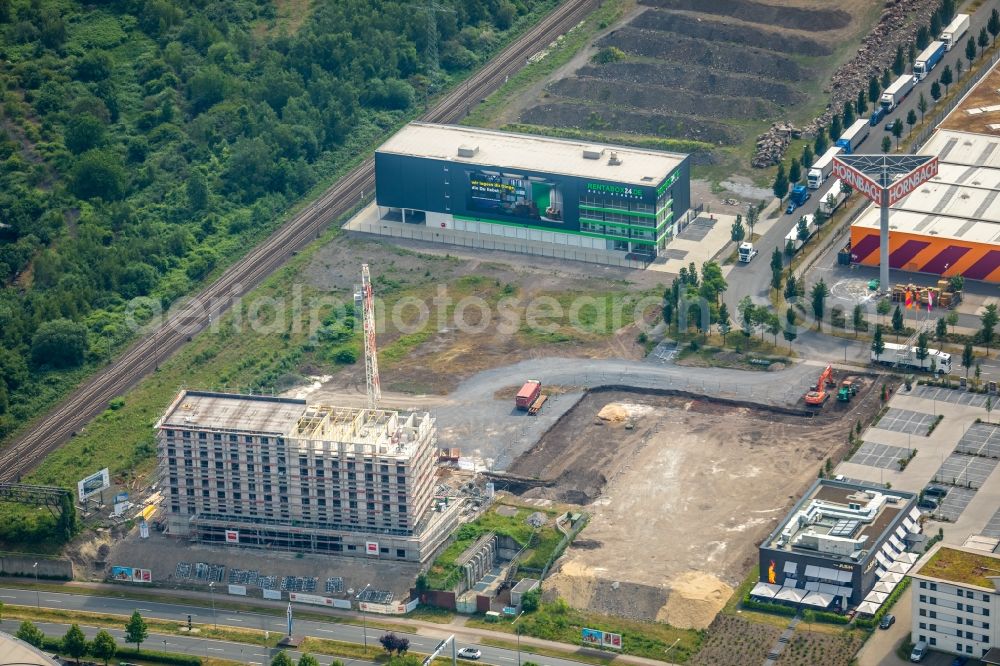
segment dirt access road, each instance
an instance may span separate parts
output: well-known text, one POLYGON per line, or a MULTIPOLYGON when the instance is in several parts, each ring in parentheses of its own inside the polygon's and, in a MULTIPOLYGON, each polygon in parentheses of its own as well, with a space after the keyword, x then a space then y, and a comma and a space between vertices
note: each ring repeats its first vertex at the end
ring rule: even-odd
POLYGON ((868 418, 878 406, 877 394, 866 387, 848 408, 830 401, 815 419, 720 402, 710 399, 611 391, 590 392, 509 469, 510 474, 552 481, 552 486, 527 490, 522 495, 585 505, 594 518, 562 559, 559 572, 547 584, 572 605, 614 615, 662 621, 678 627, 706 628, 755 561, 756 546, 814 478, 826 458, 841 455, 854 420, 868 418), (609 405, 621 415, 622 421, 604 421, 596 416, 609 405))

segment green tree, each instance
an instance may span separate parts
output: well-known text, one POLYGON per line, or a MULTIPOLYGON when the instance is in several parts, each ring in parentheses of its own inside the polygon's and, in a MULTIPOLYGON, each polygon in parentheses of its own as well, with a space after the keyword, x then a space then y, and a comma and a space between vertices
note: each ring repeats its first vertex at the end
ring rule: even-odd
POLYGON ((802 170, 798 158, 792 158, 789 169, 788 177, 790 184, 798 184, 802 179, 802 170))
POLYGON ((901 44, 897 46, 896 54, 892 66, 892 71, 895 76, 901 76, 905 70, 905 63, 903 46, 901 44))
POLYGON ((31 621, 22 621, 15 635, 19 639, 35 647, 41 647, 45 639, 44 634, 31 621))
POLYGON ((888 88, 892 82, 891 74, 888 68, 884 68, 881 77, 881 88, 884 89, 888 88))
POLYGON ((831 142, 835 142, 842 135, 843 131, 842 119, 840 115, 835 114, 832 118, 830 129, 830 138, 831 142))
POLYGON ((822 328, 822 322, 825 310, 825 300, 829 294, 829 290, 824 280, 821 278, 813 287, 810 292, 811 302, 813 314, 820 329, 822 328))
POLYGON ((67 122, 64 140, 66 146, 73 154, 78 155, 101 146, 104 141, 105 127, 103 122, 89 113, 83 113, 74 116, 67 122))
POLYGON ((887 153, 891 151, 892 145, 892 141, 889 136, 883 136, 881 143, 881 150, 883 153, 887 153))
POLYGON ((866 113, 868 109, 867 99, 864 90, 859 90, 855 103, 855 111, 859 117, 866 113))
POLYGON ((537 611, 540 605, 541 591, 539 587, 522 595, 521 602, 521 608, 524 612, 529 613, 537 611))
POLYGON ((878 105, 881 95, 882 88, 877 76, 872 76, 869 81, 868 92, 868 101, 874 106, 878 105))
POLYGON ((945 95, 947 95, 949 87, 953 82, 953 74, 950 65, 945 65, 944 69, 943 69, 939 78, 941 85, 945 85, 945 95))
POLYGON ((77 63, 75 68, 76 78, 82 81, 90 83, 100 81, 107 79, 112 76, 114 63, 110 54, 101 50, 93 49, 86 52, 83 56, 77 63))
POLYGON ((820 125, 816 131, 814 142, 814 153, 816 156, 820 156, 826 151, 828 144, 826 126, 820 125))
POLYGON ((920 119, 923 123, 924 116, 928 107, 928 102, 922 91, 919 96, 918 101, 917 107, 921 114, 920 119))
POLYGON ((920 361, 922 366, 924 360, 928 357, 929 353, 928 336, 926 332, 921 331, 918 336, 915 353, 916 357, 920 361))
POLYGON ((189 177, 186 186, 189 207, 193 211, 201 211, 206 209, 208 205, 209 195, 208 187, 204 175, 198 170, 194 170, 189 177))
POLYGON ((780 201, 787 195, 789 188, 789 184, 783 164, 779 164, 775 180, 773 186, 773 193, 780 201))
POLYGON ((977 39, 978 46, 980 47, 980 55, 984 54, 986 48, 990 43, 990 39, 987 33, 986 27, 983 27, 980 32, 977 39))
POLYGON ((916 36, 916 48, 922 50, 926 48, 930 42, 929 33, 927 26, 921 26, 918 30, 916 36))
POLYGON ((883 338, 882 325, 877 323, 871 346, 871 349, 875 356, 875 357, 877 363, 880 359, 881 354, 885 351, 885 343, 883 338))
POLYGON ((67 492, 60 497, 60 512, 56 526, 56 532, 58 536, 64 540, 68 541, 76 532, 76 509, 71 495, 67 492))
POLYGON ((792 343, 797 337, 796 314, 793 308, 789 307, 786 311, 786 324, 784 328, 783 335, 784 339, 789 343, 789 350, 790 352, 792 343))
POLYGON ((742 216, 738 214, 731 228, 731 238, 734 242, 739 243, 745 238, 746 232, 742 222, 742 216))
POLYGON ((843 127, 846 129, 850 127, 855 121, 855 113, 853 104, 849 101, 845 101, 844 103, 842 115, 843 119, 843 127))
POLYGON ((306 653, 301 656, 298 661, 296 666, 320 666, 320 662, 314 657, 306 653))
POLYGON ((773 344, 777 346, 777 336, 782 330, 781 318, 776 314, 765 310, 766 314, 766 318, 764 324, 768 333, 773 336, 773 344))
MULTIPOLYGON (((965 54, 966 58, 969 62, 970 71, 976 56, 977 52, 975 38, 970 36, 966 44, 965 54)), ((960 60, 956 62, 961 62, 960 60)))
MULTIPOLYGON (((771 288, 775 290, 776 294, 780 290, 782 285, 783 271, 781 267, 776 268, 772 266, 771 288)), ((780 252, 777 253, 780 259, 780 252)))
POLYGON ((866 322, 865 322, 863 309, 860 303, 854 305, 852 313, 852 326, 855 333, 855 337, 857 337, 859 331, 863 330, 867 330, 866 322))
POLYGON ((1000 33, 1000 11, 994 7, 991 11, 990 17, 989 17, 986 28, 994 42, 1000 33))
POLYGON ((932 99, 936 102, 941 98, 941 92, 940 85, 941 85, 939 81, 935 80, 930 87, 930 94, 932 99))
POLYGON ((988 358, 990 345, 994 339, 995 335, 995 328, 998 322, 998 310, 996 304, 987 304, 981 317, 981 328, 979 333, 979 337, 986 347, 986 354, 988 358))
POLYGON ((79 626, 74 622, 62 639, 61 646, 62 651, 74 659, 79 665, 81 656, 86 654, 88 645, 84 634, 79 626))
POLYGON ((947 333, 947 324, 945 318, 938 318, 935 325, 935 336, 938 341, 943 340, 947 333))
POLYGON ((915 60, 916 56, 916 47, 914 43, 910 42, 907 48, 907 60, 908 64, 912 66, 915 60))
POLYGON ((148 637, 148 626, 137 609, 133 613, 125 626, 125 639, 126 643, 135 643, 137 651, 140 650, 141 643, 145 641, 148 637))
POLYGON ((903 331, 904 325, 904 319, 902 311, 898 304, 893 311, 891 323, 892 329, 896 335, 897 343, 899 338, 899 334, 903 331))
POLYGON ((959 318, 958 314, 955 312, 949 312, 945 318, 948 325, 951 326, 951 333, 954 334, 954 327, 957 325, 959 318))
POLYGON ((271 662, 271 666, 295 666, 293 661, 289 655, 283 650, 276 654, 273 658, 271 662))
POLYGON ((808 169, 812 165, 815 158, 811 144, 806 143, 803 148, 801 163, 803 169, 808 169))
POLYGON ((907 114, 906 118, 906 122, 910 129, 909 130, 911 133, 913 127, 917 122, 917 118, 916 113, 914 109, 910 109, 907 114))
POLYGON ((49 366, 57 368, 66 368, 78 366, 83 362, 85 353, 87 349, 87 330, 85 325, 65 319, 56 319, 40 324, 32 340, 31 354, 33 363, 37 366, 49 366))
POLYGON ((962 60, 956 60, 955 67, 956 65, 956 76, 955 74, 956 82, 960 81, 963 69, 962 60))
POLYGON ((798 240, 804 243, 808 240, 810 233, 805 216, 800 216, 800 217, 797 223, 797 233, 796 233, 798 240))
POLYGON ((772 254, 770 261, 770 266, 772 270, 776 269, 780 271, 783 269, 783 259, 780 251, 776 246, 772 252, 772 254))
POLYGON ((126 191, 126 175, 119 158, 111 152, 105 149, 94 149, 86 152, 78 157, 70 173, 70 190, 76 196, 82 199, 100 198, 109 201, 114 201, 122 198, 126 191))
POLYGON ((932 37, 939 35, 941 31, 941 24, 938 10, 931 13, 929 32, 932 37))
POLYGON ((797 294, 796 279, 790 267, 785 281, 784 298, 790 301, 795 298, 797 294))
POLYGON ((897 151, 899 146, 898 144, 903 132, 903 123, 900 118, 897 117, 893 123, 891 127, 891 132, 893 136, 896 140, 896 145, 897 151))
POLYGON ((746 218, 749 232, 750 240, 753 240, 754 228, 759 218, 760 211, 762 206, 758 206, 751 204, 749 204, 747 210, 746 218))
MULTIPOLYGON (((723 338, 723 345, 725 346, 728 333, 731 331, 731 320, 727 305, 724 301, 720 306, 718 317, 718 329, 723 338)), ((523 603, 523 596, 522 598, 522 605, 523 603)))
POLYGON ((91 654, 95 657, 102 660, 106 666, 111 658, 113 658, 117 652, 117 646, 113 637, 106 631, 102 629, 96 635, 91 644, 91 654))
POLYGON ((192 114, 196 115, 210 108, 226 98, 227 78, 224 72, 217 65, 210 65, 197 70, 188 82, 187 95, 191 105, 192 114))
POLYGON ((737 310, 740 317, 741 331, 746 338, 750 339, 755 324, 754 321, 755 306, 749 296, 744 296, 739 302, 737 310))
POLYGON ((876 311, 879 316, 880 324, 885 315, 889 314, 892 308, 889 299, 880 299, 876 306, 876 311))

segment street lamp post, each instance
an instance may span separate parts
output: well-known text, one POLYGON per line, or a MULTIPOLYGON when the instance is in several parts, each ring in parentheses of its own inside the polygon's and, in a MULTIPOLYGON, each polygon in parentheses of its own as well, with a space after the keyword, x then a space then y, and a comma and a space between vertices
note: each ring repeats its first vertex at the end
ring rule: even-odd
POLYGON ((40 592, 38 586, 38 571, 37 569, 38 565, 37 561, 33 564, 33 568, 36 585, 36 609, 40 611, 40 592))
POLYGON ((370 588, 371 584, 369 582, 363 590, 356 595, 355 599, 358 600, 359 608, 361 610, 363 621, 363 641, 365 650, 367 650, 367 633, 366 614, 365 607, 361 604, 365 603, 360 601, 360 597, 370 588))
POLYGON ((214 600, 214 588, 215 582, 210 580, 209 585, 211 599, 213 615, 213 628, 217 631, 217 623, 216 610, 214 600))
POLYGON ((520 618, 524 614, 524 610, 521 610, 515 619, 512 624, 516 625, 515 630, 517 642, 517 666, 521 666, 520 639, 520 625, 517 624, 520 618))

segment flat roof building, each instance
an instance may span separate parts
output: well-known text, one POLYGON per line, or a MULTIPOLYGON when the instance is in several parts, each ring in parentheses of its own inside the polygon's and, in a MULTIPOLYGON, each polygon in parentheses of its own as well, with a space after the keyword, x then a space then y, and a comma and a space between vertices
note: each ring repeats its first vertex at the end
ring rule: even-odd
MULTIPOLYGON (((864 484, 819 478, 759 548, 760 581, 750 593, 761 600, 839 610, 874 602, 877 597, 868 598, 879 582, 899 583, 903 575, 895 573, 913 564, 917 557, 906 552, 908 534, 919 532, 919 511, 915 508, 916 494, 864 484)), ((858 608, 862 612, 875 612, 877 606, 858 608)), ((877 603, 884 601, 886 594, 877 603)))
POLYGON ((375 156, 376 194, 380 220, 480 234, 654 257, 676 233, 677 223, 690 206, 689 159, 683 154, 457 126, 411 122, 377 149, 375 156))
POLYGON ((168 533, 202 542, 297 551, 325 552, 424 561, 455 527, 458 503, 433 502, 436 430, 430 414, 309 405, 298 399, 191 391, 182 391, 156 425, 162 478, 168 497, 168 533))
POLYGON ((910 573, 914 581, 912 603, 912 636, 914 641, 926 641, 931 649, 979 659, 984 656, 995 646, 1000 646, 1000 555, 974 548, 948 546, 938 543, 920 559, 910 573))

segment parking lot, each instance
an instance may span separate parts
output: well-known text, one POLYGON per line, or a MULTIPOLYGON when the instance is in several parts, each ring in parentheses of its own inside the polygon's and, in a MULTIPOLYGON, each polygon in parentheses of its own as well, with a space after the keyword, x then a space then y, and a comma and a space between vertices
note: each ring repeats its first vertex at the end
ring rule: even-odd
POLYGON ((975 489, 979 489, 996 466, 998 461, 993 459, 959 453, 953 453, 947 457, 933 478, 935 482, 967 487, 975 489))
POLYGON ((1000 509, 998 509, 981 532, 983 535, 996 538, 1000 538, 1000 509))
POLYGON ((937 510, 933 512, 936 518, 954 522, 957 520, 976 494, 976 490, 967 488, 950 487, 947 496, 941 499, 937 510))
POLYGON ((928 428, 936 417, 932 415, 903 409, 890 408, 878 422, 876 428, 897 432, 922 436, 926 436, 928 428))
POLYGON ((899 460, 906 459, 909 455, 910 450, 906 448, 893 446, 871 442, 865 442, 848 462, 884 469, 899 469, 899 460))
POLYGON ((956 447, 955 451, 988 458, 997 458, 1000 454, 1000 426, 978 423, 970 426, 956 447))
POLYGON ((945 388, 921 385, 913 387, 912 394, 917 397, 949 403, 985 408, 987 396, 985 395, 945 388))

